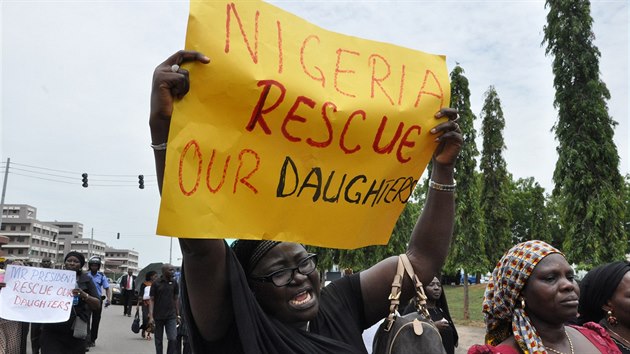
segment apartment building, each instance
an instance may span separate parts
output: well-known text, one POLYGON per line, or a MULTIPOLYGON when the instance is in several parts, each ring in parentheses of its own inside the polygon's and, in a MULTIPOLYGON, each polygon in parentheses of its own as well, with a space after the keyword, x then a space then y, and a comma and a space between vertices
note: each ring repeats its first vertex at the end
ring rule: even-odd
POLYGON ((128 269, 132 270, 134 274, 137 274, 139 270, 139 253, 134 250, 124 249, 106 248, 105 253, 106 264, 104 270, 107 275, 116 280, 120 276, 127 273, 128 269))
POLYGON ((2 207, 2 222, 0 228, 0 257, 15 260, 20 260, 35 266, 40 266, 42 258, 51 258, 54 268, 63 268, 63 257, 70 251, 75 251, 84 255, 86 261, 93 256, 100 256, 103 262, 102 270, 112 269, 110 276, 124 274, 130 269, 137 274, 139 267, 139 252, 132 250, 110 248, 105 242, 89 237, 84 237, 83 224, 77 222, 61 221, 38 221, 37 216, 37 208, 23 204, 7 204, 2 207))
POLYGON ((3 205, 2 214, 2 224, 0 227, 0 234, 8 238, 8 243, 2 246, 6 258, 26 262, 37 266, 41 264, 41 259, 48 257, 54 260, 58 259, 59 252, 57 236, 58 238, 59 228, 53 224, 42 222, 37 220, 37 209, 33 206, 21 204, 3 205))

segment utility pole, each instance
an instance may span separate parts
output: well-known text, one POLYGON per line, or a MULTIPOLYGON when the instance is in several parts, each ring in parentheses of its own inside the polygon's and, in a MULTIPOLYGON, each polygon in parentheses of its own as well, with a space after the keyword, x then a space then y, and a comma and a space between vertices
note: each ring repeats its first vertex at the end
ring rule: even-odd
POLYGON ((88 249, 88 260, 90 259, 92 254, 93 238, 93 228, 91 228, 91 237, 88 249))
POLYGON ((7 158, 7 160, 5 170, 2 193, 0 201, 0 227, 2 224, 2 218, 4 203, 6 191, 8 176, 9 169, 10 165, 10 158, 7 158))

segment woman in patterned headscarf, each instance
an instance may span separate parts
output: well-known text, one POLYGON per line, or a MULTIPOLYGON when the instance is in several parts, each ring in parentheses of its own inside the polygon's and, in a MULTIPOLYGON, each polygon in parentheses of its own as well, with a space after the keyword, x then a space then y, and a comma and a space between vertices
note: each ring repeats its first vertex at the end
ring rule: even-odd
POLYGON ((531 354, 619 353, 618 349, 602 327, 593 323, 585 324, 585 327, 564 325, 568 321, 574 319, 577 315, 579 288, 574 278, 574 272, 562 253, 552 246, 542 241, 535 240, 521 243, 511 248, 496 265, 486 289, 483 305, 486 327, 486 345, 475 345, 469 349, 468 354, 502 353, 507 354, 514 354, 518 353, 531 354))

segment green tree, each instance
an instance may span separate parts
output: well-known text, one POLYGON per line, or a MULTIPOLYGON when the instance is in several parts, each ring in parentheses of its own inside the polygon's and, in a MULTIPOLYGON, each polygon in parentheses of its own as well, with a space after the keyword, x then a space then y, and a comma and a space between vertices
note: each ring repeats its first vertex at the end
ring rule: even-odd
POLYGON ((625 179, 624 187, 625 191, 624 196, 625 211, 626 211, 624 223, 624 229, 626 236, 627 243, 626 254, 630 252, 630 174, 626 174, 625 179))
POLYGON ((511 179, 508 174, 506 163, 503 157, 503 152, 506 148, 503 137, 503 131, 505 123, 500 100, 494 87, 490 86, 485 95, 485 99, 481 114, 482 122, 483 150, 480 165, 482 175, 481 206, 486 229, 484 243, 488 260, 496 261, 500 259, 504 252, 510 248, 512 244, 510 225, 511 218, 509 204, 509 192, 511 179))
POLYGON ((546 199, 544 193, 544 189, 535 181, 533 177, 530 177, 512 182, 511 187, 510 209, 512 218, 511 223, 512 243, 515 244, 523 241, 536 239, 548 242, 552 242, 552 236, 549 219, 550 214, 546 206, 546 199))
MULTIPOLYGON (((405 252, 414 227, 420 213, 420 205, 411 197, 407 202, 395 225, 387 245, 370 246, 349 250, 308 246, 307 249, 311 252, 318 254, 318 267, 320 274, 324 274, 336 265, 341 269, 349 268, 356 272, 366 269, 388 257, 400 254, 405 252)), ((322 281, 326 280, 322 276, 322 281)))
POLYGON ((553 56, 554 87, 556 91, 554 105, 558 110, 558 119, 553 128, 558 142, 557 151, 559 155, 553 178, 555 183, 554 194, 558 199, 561 229, 564 236, 563 247, 569 261, 583 265, 594 265, 623 258, 627 245, 627 238, 623 228, 625 206, 622 200, 623 181, 619 171, 619 156, 613 140, 615 122, 608 114, 607 100, 611 97, 600 77, 599 62, 600 52, 593 42, 592 21, 589 0, 547 0, 545 5, 549 8, 543 43, 547 44, 546 53, 553 56))
MULTIPOLYGON (((458 123, 462 131, 464 143, 456 163, 455 178, 457 183, 455 224, 453 242, 451 246, 445 267, 446 272, 454 273, 460 268, 464 268, 464 279, 467 279, 467 275, 485 271, 487 261, 484 251, 483 236, 484 230, 479 195, 479 185, 477 181, 478 174, 475 170, 478 152, 475 141, 476 132, 473 125, 475 118, 470 107, 470 95, 468 79, 463 75, 464 71, 458 64, 451 73, 451 106, 459 111, 459 118, 458 123)), ((469 320, 468 301, 468 288, 466 280, 464 286, 464 318, 469 320)))

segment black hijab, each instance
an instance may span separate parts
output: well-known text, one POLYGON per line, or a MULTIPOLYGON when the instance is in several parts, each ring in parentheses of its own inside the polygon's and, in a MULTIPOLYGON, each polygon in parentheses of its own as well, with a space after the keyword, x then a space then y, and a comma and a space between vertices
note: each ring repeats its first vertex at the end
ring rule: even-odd
POLYGON ((579 316, 578 320, 579 324, 583 324, 587 322, 598 322, 605 317, 605 312, 601 307, 611 298, 625 274, 630 271, 630 264, 626 261, 619 261, 605 264, 592 269, 583 279, 580 283, 580 297, 578 310, 579 316))

